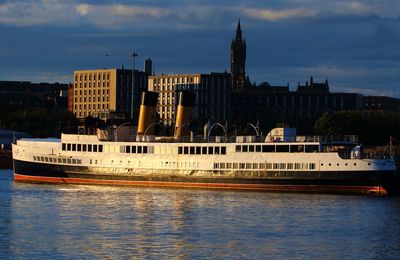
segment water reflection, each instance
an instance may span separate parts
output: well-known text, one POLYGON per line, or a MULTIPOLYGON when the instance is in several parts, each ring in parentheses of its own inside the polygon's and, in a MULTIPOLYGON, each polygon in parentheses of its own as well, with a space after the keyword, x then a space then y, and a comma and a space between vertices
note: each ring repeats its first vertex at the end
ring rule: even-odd
POLYGON ((183 259, 192 258, 282 258, 400 258, 400 231, 400 198, 379 198, 359 196, 345 196, 306 194, 291 194, 173 189, 103 187, 99 186, 45 185, 22 184, 2 181, 1 204, 1 231, 9 239, 0 238, 0 259, 5 256, 33 258, 126 258, 130 257, 173 258, 183 259))

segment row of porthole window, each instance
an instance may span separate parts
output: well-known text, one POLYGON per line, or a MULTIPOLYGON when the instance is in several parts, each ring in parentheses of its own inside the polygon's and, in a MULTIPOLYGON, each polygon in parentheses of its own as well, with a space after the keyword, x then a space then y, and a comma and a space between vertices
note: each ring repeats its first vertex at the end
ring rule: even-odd
MULTIPOLYGON (((329 162, 328 166, 332 166, 334 164, 330 163, 329 162)), ((343 165, 347 166, 350 164, 346 163, 343 165)), ((340 166, 339 162, 338 164, 337 162, 336 166, 340 166)), ((357 163, 352 164, 355 166, 357 166, 357 163)), ((322 164, 321 162, 321 166, 324 166, 323 162, 322 164)), ((368 163, 368 165, 371 165, 371 163, 368 163)))
POLYGON ((214 169, 225 169, 256 170, 260 169, 263 170, 294 170, 292 169, 299 170, 313 170, 317 169, 315 163, 214 163, 214 169))
POLYGON ((67 158, 54 157, 40 156, 33 156, 33 160, 39 162, 48 162, 52 163, 69 164, 82 164, 82 160, 81 159, 67 158))
POLYGON ((197 168, 199 167, 199 163, 197 162, 161 162, 161 167, 164 168, 177 168, 175 167, 184 168, 197 168))

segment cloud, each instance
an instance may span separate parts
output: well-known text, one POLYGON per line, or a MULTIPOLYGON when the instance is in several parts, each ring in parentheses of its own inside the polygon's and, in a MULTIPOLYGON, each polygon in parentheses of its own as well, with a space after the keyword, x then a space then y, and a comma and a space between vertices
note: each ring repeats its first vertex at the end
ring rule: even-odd
POLYGON ((305 18, 312 18, 317 16, 318 15, 318 11, 311 9, 301 8, 281 10, 264 9, 246 8, 242 10, 244 14, 253 18, 270 21, 275 21, 288 19, 305 18))
POLYGON ((76 11, 79 15, 84 16, 88 14, 90 12, 91 6, 87 4, 80 4, 76 6, 76 11))

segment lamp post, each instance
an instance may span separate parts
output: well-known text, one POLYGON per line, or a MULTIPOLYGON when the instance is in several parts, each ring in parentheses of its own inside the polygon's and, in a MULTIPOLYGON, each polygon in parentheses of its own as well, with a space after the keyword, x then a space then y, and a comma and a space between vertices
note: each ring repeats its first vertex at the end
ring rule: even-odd
POLYGON ((134 74, 135 62, 135 58, 139 55, 134 51, 132 51, 130 55, 130 56, 132 59, 132 73, 131 96, 131 107, 130 116, 131 122, 133 119, 134 101, 134 84, 135 78, 134 74))

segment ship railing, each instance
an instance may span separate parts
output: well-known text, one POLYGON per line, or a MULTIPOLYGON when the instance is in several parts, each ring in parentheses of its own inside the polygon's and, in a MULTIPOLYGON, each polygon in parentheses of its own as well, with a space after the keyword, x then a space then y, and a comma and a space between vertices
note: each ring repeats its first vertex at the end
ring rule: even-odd
POLYGON ((169 136, 159 136, 152 138, 146 138, 142 136, 139 139, 139 136, 134 138, 137 142, 153 142, 176 143, 180 142, 183 143, 261 143, 272 142, 276 143, 285 142, 301 142, 305 143, 310 142, 315 142, 328 144, 333 143, 343 143, 354 144, 358 143, 358 137, 354 135, 348 135, 344 136, 299 136, 288 138, 284 138, 277 140, 271 141, 267 141, 265 136, 211 136, 207 137, 201 136, 182 136, 178 138, 173 137, 169 136))
POLYGON ((331 143, 358 143, 358 136, 356 135, 331 135, 327 136, 296 136, 296 142, 312 142, 331 143))

